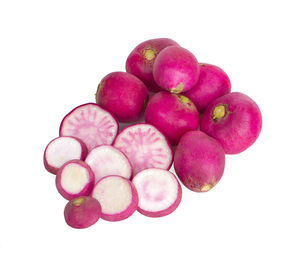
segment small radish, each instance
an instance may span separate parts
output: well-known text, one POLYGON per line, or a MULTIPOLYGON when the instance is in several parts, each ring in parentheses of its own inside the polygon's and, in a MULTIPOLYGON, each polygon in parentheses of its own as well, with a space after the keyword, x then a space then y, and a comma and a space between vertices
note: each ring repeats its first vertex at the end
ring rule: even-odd
POLYGON ((155 39, 151 39, 143 42, 138 45, 134 49, 129 55, 126 61, 126 71, 136 76, 143 81, 150 91, 155 92, 161 91, 161 89, 154 80, 153 75, 153 65, 156 58, 160 51, 169 46, 180 46, 176 42, 170 39, 166 38, 159 38, 155 39))
POLYGON ((112 144, 117 134, 118 130, 118 123, 115 119, 110 113, 103 109, 98 105, 93 103, 89 103, 77 107, 65 116, 61 123, 60 128, 60 136, 74 136, 79 138, 86 144, 89 151, 95 147, 104 144, 112 144))
POLYGON ((198 129, 199 123, 199 115, 197 109, 193 103, 188 98, 184 96, 179 94, 175 94, 164 91, 156 93, 150 100, 146 108, 145 113, 145 120, 146 122, 155 126, 165 134, 172 145, 176 145, 179 141, 180 138, 185 132, 198 129))
POLYGON ((226 94, 230 93, 231 89, 231 85, 230 80, 226 73, 222 69, 218 67, 213 65, 200 63, 199 66, 199 72, 200 70, 198 81, 194 87, 190 90, 183 94, 188 97, 195 105, 200 113, 203 113, 208 104, 217 98, 226 94))
POLYGON ((105 220, 112 221, 120 221, 125 219, 132 215, 137 208, 138 202, 138 195, 136 190, 132 183, 127 179, 120 176, 112 175, 103 178, 98 181, 95 186, 92 193, 92 197, 96 199, 100 202, 102 209, 102 214, 101 218, 105 220))
POLYGON ((70 201, 66 204, 64 212, 64 215, 66 223, 71 227, 79 229, 86 228, 96 223, 101 216, 101 206, 99 202, 95 199, 91 197, 83 196, 81 196, 70 201))
POLYGON ((200 122, 200 129, 204 132, 218 140, 221 144, 227 154, 236 154, 245 150, 255 142, 259 135, 262 127, 262 118, 260 110, 256 103, 249 97, 244 94, 238 92, 234 92, 223 96, 213 101, 206 109, 200 122))
POLYGON ((148 124, 140 123, 128 127, 122 130, 117 137, 114 143, 114 146, 123 152, 127 157, 130 161, 133 168, 133 176, 140 171, 149 168, 153 168, 170 169, 173 159, 173 154, 170 146, 166 138, 158 129, 153 126, 148 124))
POLYGON ((179 46, 171 46, 162 50, 157 56, 153 66, 153 73, 154 79, 159 86, 164 89, 170 91, 174 93, 178 93, 187 91, 193 87, 197 82, 199 75, 199 68, 197 60, 195 56, 189 51, 179 46))
POLYGON ((138 211, 142 214, 149 217, 160 217, 165 216, 173 212, 178 206, 181 200, 182 194, 181 186, 174 175, 170 172, 165 170, 159 169, 148 169, 140 172, 133 178, 133 183, 137 190, 139 198, 138 211))
POLYGON ((126 156, 122 152, 116 148, 112 146, 106 145, 102 145, 95 148, 89 152, 85 161, 91 168, 95 175, 95 183, 99 181, 103 177, 110 175, 118 175, 128 179, 130 179, 132 175, 132 168, 130 163, 126 156))
POLYGON ((94 178, 95 180, 94 174, 89 166, 84 162, 80 160, 71 160, 64 164, 59 170, 56 176, 56 187, 59 192, 65 199, 70 200, 80 196, 88 196, 92 190, 94 185, 94 178))
POLYGON ((190 131, 183 135, 175 151, 174 162, 174 166, 176 173, 183 184, 192 191, 199 192, 207 192, 217 184, 223 175, 225 164, 225 153, 220 143, 211 137, 200 131, 190 131))
POLYGON ((135 76, 131 74, 124 72, 113 72, 104 77, 98 85, 98 89, 96 95, 96 103, 113 114, 121 122, 133 122, 137 120, 141 115, 143 111, 145 105, 148 99, 148 93, 147 88, 143 82, 135 76))
POLYGON ((52 140, 47 146, 44 153, 44 165, 47 170, 51 173, 56 174, 61 166, 68 161, 75 159, 82 160, 86 159, 87 152, 87 148, 85 144, 81 140, 77 138, 68 136, 59 137, 52 140))

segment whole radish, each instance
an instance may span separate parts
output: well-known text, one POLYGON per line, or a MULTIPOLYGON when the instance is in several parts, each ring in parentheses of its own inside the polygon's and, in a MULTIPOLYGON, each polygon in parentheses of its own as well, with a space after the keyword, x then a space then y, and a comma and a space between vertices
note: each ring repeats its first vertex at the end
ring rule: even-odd
POLYGON ((199 75, 199 69, 198 62, 195 56, 189 51, 179 46, 171 46, 162 50, 157 56, 153 66, 153 74, 155 82, 163 89, 167 90, 174 93, 178 93, 187 91, 193 87, 197 82, 199 75))
POLYGON ((198 80, 194 87, 188 91, 183 94, 188 97, 195 105, 200 113, 203 113, 208 104, 215 99, 226 94, 230 93, 231 89, 231 85, 230 80, 226 73, 220 68, 216 66, 208 64, 200 63, 199 66, 199 71, 200 71, 198 80))
POLYGON ((262 127, 262 116, 259 108, 255 102, 251 98, 244 94, 238 92, 234 92, 223 96, 213 101, 206 109, 200 123, 200 129, 220 142, 227 154, 236 154, 245 150, 255 142, 259 135, 262 127))
POLYGON ((148 92, 146 87, 144 83, 139 79, 135 76, 126 72, 113 72, 104 77, 98 85, 98 89, 96 95, 96 103, 113 114, 121 122, 133 122, 137 120, 141 115, 143 111, 145 105, 148 99, 148 92))
POLYGON ((160 92, 155 94, 150 100, 146 108, 145 113, 145 120, 146 122, 155 126, 165 134, 172 145, 175 145, 179 142, 180 138, 185 132, 198 129, 199 123, 199 117, 197 109, 193 103, 186 97, 182 95, 170 93, 165 91, 160 92))
POLYGON ((154 80, 153 75, 153 65, 156 58, 160 51, 169 46, 179 46, 176 42, 170 39, 166 38, 158 38, 156 39, 151 39, 143 42, 138 45, 134 49, 129 55, 126 61, 126 71, 136 76, 144 82, 147 87, 150 91, 155 92, 161 91, 161 89, 154 80))

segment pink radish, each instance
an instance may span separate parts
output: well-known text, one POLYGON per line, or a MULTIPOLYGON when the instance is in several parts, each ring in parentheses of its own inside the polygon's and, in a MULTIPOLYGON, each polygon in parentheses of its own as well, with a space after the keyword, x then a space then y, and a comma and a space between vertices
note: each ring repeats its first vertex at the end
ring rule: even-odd
POLYGON ((59 170, 56 176, 56 186, 59 192, 65 199, 70 200, 80 196, 88 196, 92 190, 94 185, 94 181, 95 177, 90 167, 84 162, 80 160, 71 160, 64 164, 59 170))
POLYGON ((156 58, 160 51, 169 46, 179 46, 176 42, 170 39, 166 38, 158 38, 156 39, 151 39, 143 42, 136 46, 132 52, 131 52, 126 61, 126 71, 136 76, 143 81, 150 91, 156 92, 161 90, 154 80, 153 75, 153 65, 156 58))
POLYGON ((179 46, 171 46, 162 50, 157 56, 153 66, 153 73, 154 79, 159 86, 164 89, 170 91, 174 93, 178 93, 187 91, 193 87, 197 82, 199 75, 199 68, 197 60, 195 56, 189 51, 179 46))
POLYGON ((130 179, 132 175, 132 168, 130 163, 126 156, 122 152, 116 148, 112 146, 106 145, 101 145, 91 150, 88 155, 85 161, 92 169, 95 175, 95 183, 99 181, 103 177, 110 175, 118 175, 128 179, 130 179))
POLYGON ((165 216, 173 212, 178 206, 181 200, 182 194, 181 186, 174 175, 170 172, 165 170, 159 169, 147 169, 138 173, 133 179, 133 183, 137 190, 139 198, 138 211, 144 215, 150 217, 160 217, 165 216))
POLYGON ((145 120, 146 122, 155 126, 165 134, 172 145, 177 145, 181 136, 187 131, 196 130, 199 125, 199 115, 197 109, 193 103, 186 97, 182 95, 170 93, 165 91, 160 92, 155 94, 150 100, 146 108, 145 113, 145 120))
POLYGON ((231 84, 229 78, 225 72, 220 68, 213 65, 200 63, 199 68, 200 73, 199 76, 198 81, 194 87, 190 90, 183 94, 188 97, 196 106, 199 112, 199 113, 203 113, 208 104, 217 98, 226 94, 230 93, 231 89, 231 84))
POLYGON ((122 130, 117 137, 114 143, 114 146, 123 152, 129 159, 132 165, 134 175, 140 171, 149 168, 153 168, 170 169, 173 159, 173 154, 170 146, 166 138, 158 129, 151 125, 142 123, 130 126, 122 130))
POLYGON ((245 150, 255 142, 259 135, 262 127, 262 116, 259 108, 255 102, 249 97, 244 94, 238 92, 234 92, 218 98, 209 104, 202 117, 200 123, 200 128, 201 130, 219 141, 227 154, 236 154, 245 150))
POLYGON ((96 95, 96 103, 116 116, 117 119, 121 122, 133 122, 137 120, 141 115, 143 111, 145 105, 148 99, 148 94, 147 89, 143 82, 135 76, 131 74, 124 72, 114 72, 105 76, 98 85, 98 89, 96 95))
POLYGON ((102 219, 110 221, 118 221, 123 220, 127 218, 132 215, 137 208, 138 202, 138 195, 136 190, 132 183, 127 179, 120 176, 112 175, 101 178, 96 184, 94 188, 92 193, 92 197, 98 200, 102 207, 102 219))
POLYGON ((104 144, 112 144, 117 134, 118 130, 118 123, 112 115, 98 105, 93 103, 89 103, 77 107, 67 114, 62 121, 60 127, 60 136, 74 136, 79 138, 86 144, 89 151, 95 147, 104 144))
POLYGON ((64 215, 66 223, 71 227, 79 229, 86 228, 96 223, 101 216, 101 206, 99 202, 95 199, 91 197, 83 196, 81 196, 70 201, 66 204, 64 212, 64 215))
POLYGON ((87 152, 87 148, 85 144, 79 139, 74 137, 65 136, 63 137, 59 137, 52 140, 47 146, 44 153, 44 165, 47 170, 51 173, 56 174, 61 166, 68 161, 75 159, 82 160, 86 159, 87 152))
POLYGON ((174 162, 174 167, 177 174, 182 183, 191 190, 197 192, 207 192, 217 184, 223 175, 225 164, 225 153, 220 143, 211 137, 200 131, 190 131, 183 135, 175 151, 174 162))

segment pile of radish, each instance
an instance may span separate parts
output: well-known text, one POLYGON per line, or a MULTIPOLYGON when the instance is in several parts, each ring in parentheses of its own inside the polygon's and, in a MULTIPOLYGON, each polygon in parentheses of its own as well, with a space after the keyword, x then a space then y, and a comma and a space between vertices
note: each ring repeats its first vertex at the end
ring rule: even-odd
POLYGON ((236 154, 245 150, 255 142, 262 128, 262 117, 258 106, 250 97, 238 92, 231 92, 231 83, 226 73, 219 67, 205 63, 199 63, 194 55, 174 41, 165 37, 146 41, 135 47, 128 57, 126 63, 126 72, 111 72, 100 81, 96 94, 96 103, 83 104, 70 111, 63 119, 60 125, 59 136, 51 141, 46 147, 44 154, 44 165, 49 172, 56 175, 56 186, 59 193, 68 201, 64 213, 66 223, 73 228, 86 228, 96 223, 99 218, 109 221, 119 221, 128 218, 136 211, 148 217, 161 217, 172 213, 181 202, 182 188, 174 174, 169 171, 173 161, 175 171, 182 184, 189 189, 196 192, 207 192, 217 184, 223 175, 225 166, 225 154, 236 154), (133 123, 120 131, 118 122, 133 123))

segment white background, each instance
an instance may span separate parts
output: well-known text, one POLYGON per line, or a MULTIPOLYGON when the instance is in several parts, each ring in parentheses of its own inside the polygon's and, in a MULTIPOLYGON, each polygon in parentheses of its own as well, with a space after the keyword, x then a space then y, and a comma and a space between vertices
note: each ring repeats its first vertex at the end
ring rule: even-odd
POLYGON ((300 223, 300 175, 299 162, 300 108, 299 104, 300 74, 299 1, 255 1, 214 1, 178 1, 174 0, 128 1, 4 1, 0 1, 0 114, 1 118, 0 217, 0 259, 220 259, 299 259, 300 223), (194 53, 200 62, 208 62, 219 66, 227 72, 231 79, 233 91, 240 91, 252 97, 260 106, 263 116, 263 127, 260 137, 253 146, 243 153, 226 157, 226 169, 222 180, 213 190, 204 194, 195 193, 183 188, 182 202, 177 210, 167 217, 155 219, 145 217, 137 212, 127 220, 116 223, 100 220, 96 225, 84 230, 75 230, 64 224, 63 211, 66 202, 57 192, 54 183, 54 177, 45 170, 42 163, 43 150, 48 142, 58 135, 58 127, 63 116, 77 105, 93 101, 97 85, 103 76, 112 71, 124 70, 126 57, 137 44, 145 40, 158 37, 169 37, 194 53))

